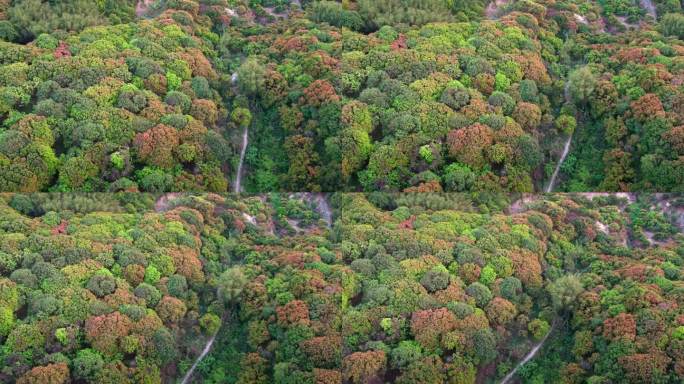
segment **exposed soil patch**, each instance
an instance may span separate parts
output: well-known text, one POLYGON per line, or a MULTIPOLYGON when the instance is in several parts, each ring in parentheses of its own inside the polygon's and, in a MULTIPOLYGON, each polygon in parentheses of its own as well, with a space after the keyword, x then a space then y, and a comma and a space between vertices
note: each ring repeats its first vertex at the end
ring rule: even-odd
POLYGON ((155 202, 155 211, 158 212, 165 212, 169 210, 170 202, 173 200, 177 199, 180 195, 180 193, 167 193, 163 195, 155 202))
POLYGON ((510 4, 512 0, 495 0, 490 2, 485 11, 485 14, 488 19, 493 20, 497 19, 501 17, 501 8, 502 8, 510 4))
POLYGON ((139 17, 145 17, 150 7, 155 1, 156 0, 139 0, 136 6, 136 15, 139 17))

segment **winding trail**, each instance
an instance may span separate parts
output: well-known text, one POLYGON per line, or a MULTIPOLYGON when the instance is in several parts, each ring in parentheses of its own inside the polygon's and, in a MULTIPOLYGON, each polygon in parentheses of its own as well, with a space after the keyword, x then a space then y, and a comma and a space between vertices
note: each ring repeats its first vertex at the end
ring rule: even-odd
POLYGON ((536 345, 528 353, 516 366, 512 371, 503 378, 500 384, 506 384, 512 379, 519 369, 533 358, 545 343, 549 336, 553 332, 555 325, 555 320, 553 324, 547 333, 541 341, 536 345))
MULTIPOLYGON (((183 378, 181 382, 182 384, 186 384, 190 379, 195 370, 199 364, 206 356, 209 352, 218 334, 218 329, 207 342, 202 352, 195 361, 191 367, 183 378)), ((166 193, 160 196, 156 201, 154 207, 155 212, 160 213, 168 211, 170 207, 171 202, 182 195, 179 193, 172 192, 170 193, 166 193)), ((223 324, 223 319, 221 321, 223 324)))
POLYGON ((181 384, 187 384, 199 363, 204 359, 209 352, 218 334, 218 329, 217 332, 209 339, 202 352, 198 357, 181 381, 181 384))
POLYGON ((564 162, 569 152, 572 141, 572 135, 568 137, 564 146, 563 152, 555 169, 553 173, 550 181, 545 191, 547 193, 553 192, 555 185, 560 169, 564 162))
POLYGON ((176 199, 180 197, 182 193, 174 192, 170 192, 162 195, 157 199, 154 206, 155 212, 159 213, 169 211, 171 201, 176 199))
MULTIPOLYGON (((564 148, 558 163, 552 175, 552 177, 545 191, 547 193, 552 193, 555 186, 555 183, 561 168, 569 152, 572 141, 573 134, 571 134, 566 141, 564 145, 564 148)), ((572 99, 570 91, 570 83, 571 82, 567 81, 564 87, 564 96, 565 102, 569 104, 572 103, 572 99)))
POLYGON ((517 214, 528 210, 530 204, 537 200, 539 195, 533 194, 525 193, 521 198, 513 202, 508 208, 507 213, 510 214, 517 214))
POLYGON ((140 17, 144 17, 147 12, 149 8, 154 2, 156 0, 139 0, 136 5, 136 7, 135 11, 137 16, 140 17))
MULTIPOLYGON (((626 192, 584 192, 580 194, 591 201, 596 197, 601 197, 614 196, 625 199, 627 200, 627 204, 632 204, 636 202, 636 196, 634 193, 626 192)), ((624 206, 619 209, 624 212, 624 206)))
POLYGON ((242 192, 242 180, 244 160, 249 141, 249 132, 248 127, 245 127, 242 137, 242 145, 238 167, 237 172, 236 179, 235 179, 233 191, 238 194, 242 192))
POLYGON ((487 19, 494 20, 498 19, 500 17, 499 12, 501 8, 508 5, 513 0, 494 0, 490 2, 485 10, 485 14, 487 19))
POLYGON ((648 14, 652 16, 654 20, 657 20, 657 13, 656 8, 652 1, 650 0, 640 0, 640 6, 646 10, 648 14))
POLYGON ((319 213, 326 223, 328 229, 332 228, 332 213, 329 205, 326 198, 325 194, 322 193, 318 193, 315 199, 319 213))
MULTIPOLYGON (((242 144, 239 161, 238 165, 237 172, 233 185, 233 192, 239 194, 242 192, 242 183, 244 160, 246 152, 249 142, 249 128, 247 125, 244 129, 242 136, 242 144)), ((237 88, 239 77, 237 72, 233 72, 231 76, 231 84, 234 90, 237 91, 237 88)))

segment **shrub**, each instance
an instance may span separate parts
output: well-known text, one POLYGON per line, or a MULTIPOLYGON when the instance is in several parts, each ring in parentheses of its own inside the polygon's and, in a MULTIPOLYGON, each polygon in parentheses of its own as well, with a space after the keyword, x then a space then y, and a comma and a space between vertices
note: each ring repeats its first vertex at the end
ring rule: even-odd
POLYGON ((462 87, 452 88, 454 87, 449 87, 444 90, 441 96, 440 101, 448 106, 454 110, 458 111, 459 110, 468 104, 470 100, 470 96, 467 89, 462 87))
POLYGON ((466 289, 466 293, 470 296, 474 298, 479 308, 485 308, 485 307, 493 297, 491 291, 484 285, 478 282, 471 283, 466 289))
POLYGON ((116 288, 116 283, 115 279, 111 276, 107 274, 101 274, 99 273, 92 276, 89 280, 86 286, 89 290, 99 297, 103 297, 110 294, 114 292, 116 288))
POLYGON ((101 354, 95 350, 91 349, 81 349, 77 354, 72 363, 73 369, 73 376, 75 379, 86 380, 94 380, 104 366, 104 360, 101 354))
POLYGON ((549 332, 550 326, 545 320, 537 319, 533 319, 528 325, 528 329, 532 335, 536 340, 540 340, 545 337, 548 332, 549 332))
POLYGON ((663 16, 660 21, 660 28, 664 35, 675 36, 681 39, 684 38, 684 15, 677 13, 668 13, 663 16))
POLYGON ((317 1, 319 2, 314 2, 309 10, 309 15, 312 20, 318 22, 324 22, 337 27, 343 27, 358 31, 363 27, 363 21, 357 12, 344 9, 340 3, 332 1, 317 1))
POLYGON ((412 363, 419 360, 423 355, 421 346, 417 342, 410 340, 405 340, 400 342, 396 348, 392 349, 390 356, 391 365, 395 368, 402 368, 406 367, 412 363))
POLYGON ((212 335, 216 333, 219 329, 221 325, 221 319, 216 315, 211 313, 207 313, 201 317, 199 321, 200 321, 200 325, 204 331, 208 335, 212 335))
POLYGON ((161 298, 161 294, 156 288, 151 285, 147 283, 142 283, 136 287, 134 291, 135 296, 144 299, 150 308, 155 307, 161 298))
POLYGON ((444 289, 449 285, 450 277, 448 272, 440 270, 430 270, 421 278, 420 282, 429 292, 433 292, 444 289))

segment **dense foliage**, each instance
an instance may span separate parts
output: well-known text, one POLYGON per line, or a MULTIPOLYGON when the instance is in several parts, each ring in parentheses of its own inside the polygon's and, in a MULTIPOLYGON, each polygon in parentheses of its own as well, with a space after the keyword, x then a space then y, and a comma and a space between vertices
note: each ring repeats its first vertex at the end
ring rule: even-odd
POLYGON ((81 7, 79 2, 5 2, 0 24, 5 40, 29 44, 2 43, 0 86, 0 191, 228 190, 238 176, 247 191, 539 191, 547 188, 566 141, 573 138, 554 187, 570 191, 607 190, 681 191, 684 181, 680 59, 684 22, 678 4, 655 2, 656 19, 645 1, 499 1, 492 3, 433 0, 427 1, 190 1, 144 2, 144 12, 128 2, 97 2, 81 7), (249 137, 244 156, 245 171, 237 175, 244 129, 249 137), (71 16, 56 7, 71 7, 94 16, 71 16), (56 19, 34 22, 34 15, 49 14, 56 19), (150 18, 134 20, 131 11, 150 18))
POLYGON ((684 371, 684 196, 651 192, 684 192, 684 11, 675 0, 0 0, 0 193, 0 237, 0 384, 63 383, 397 384, 488 384, 512 378, 527 383, 681 383, 684 371), (560 190, 574 193, 535 195, 525 193, 560 190), (610 194, 589 191, 644 192, 610 194))
POLYGON ((0 38, 8 41, 29 42, 43 33, 54 33, 58 34, 81 31, 87 27, 106 24, 117 24, 133 21, 136 16, 135 9, 137 0, 100 0, 96 1, 82 0, 62 0, 58 1, 24 0, 20 1, 2 0, 0 4, 0 13, 5 17, 0 17, 0 38))
POLYGON ((77 380, 87 382, 160 382, 183 376, 210 337, 219 331, 216 345, 196 370, 195 379, 210 383, 360 383, 373 382, 474 383, 479 378, 502 378, 532 346, 551 332, 550 346, 519 373, 529 380, 554 377, 567 383, 592 382, 672 382, 684 373, 682 270, 684 253, 681 230, 682 200, 675 196, 642 196, 636 201, 614 196, 553 195, 529 197, 511 204, 508 196, 426 194, 337 194, 332 197, 336 220, 327 230, 323 203, 314 195, 236 197, 213 195, 166 195, 162 197, 135 194, 5 195, 0 201, 0 357, 2 382, 39 382, 48 376, 56 383, 77 380))
POLYGON ((0 364, 0 382, 42 382, 51 376, 54 383, 63 383, 70 379, 83 382, 158 382, 178 376, 188 368, 187 362, 224 321, 234 315, 231 310, 240 296, 246 281, 244 274, 251 270, 249 259, 260 246, 292 248, 288 241, 298 230, 310 232, 320 226, 318 215, 305 200, 285 200, 275 195, 265 198, 227 199, 218 195, 196 196, 168 196, 155 202, 154 196, 134 194, 7 195, 0 199, 0 364))
POLYGON ((172 21, 177 14, 162 14, 158 20, 89 28, 78 34, 61 38, 58 33, 40 34, 34 42, 26 46, 3 43, 2 67, 0 71, 1 99, 0 105, 3 127, 0 131, 0 191, 33 191, 49 189, 59 191, 143 190, 147 191, 194 190, 227 191, 227 180, 222 164, 229 160, 231 149, 222 133, 226 128, 226 113, 219 91, 222 81, 209 60, 213 53, 211 40, 219 37, 199 25, 172 21))
POLYGON ((371 36, 347 31, 322 30, 306 25, 276 33, 263 29, 256 44, 250 36, 230 35, 232 54, 248 49, 254 57, 260 57, 265 80, 252 88, 258 103, 254 126, 256 133, 246 160, 252 171, 245 177, 252 190, 276 189, 297 190, 400 190, 410 187, 428 190, 441 189, 456 191, 479 189, 534 191, 532 174, 543 158, 538 138, 556 131, 552 126, 555 111, 548 98, 539 91, 562 93, 543 64, 542 54, 555 55, 553 44, 561 44, 554 36, 543 34, 550 41, 546 50, 536 39, 537 31, 516 25, 507 26, 491 24, 431 24, 402 34, 387 25, 371 36), (277 151, 278 141, 294 150, 277 151), (306 165, 296 160, 306 158, 306 165))
POLYGON ((589 64, 573 73, 579 81, 570 83, 570 91, 582 104, 583 118, 577 132, 576 150, 572 152, 562 169, 569 177, 565 188, 576 191, 603 190, 646 190, 681 191, 684 184, 684 175, 682 137, 684 118, 682 106, 683 95, 680 90, 680 58, 678 53, 683 47, 656 34, 645 35, 629 34, 609 39, 589 39, 584 47, 574 55, 577 60, 588 59, 589 64))

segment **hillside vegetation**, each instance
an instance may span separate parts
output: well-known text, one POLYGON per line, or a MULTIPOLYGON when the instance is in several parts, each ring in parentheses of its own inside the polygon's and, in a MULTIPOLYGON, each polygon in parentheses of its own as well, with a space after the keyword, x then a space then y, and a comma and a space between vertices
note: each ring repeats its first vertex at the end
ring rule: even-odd
POLYGON ((239 177, 246 191, 478 191, 529 192, 546 190, 557 165, 560 174, 551 189, 575 191, 681 191, 684 184, 681 90, 684 21, 677 5, 656 3, 656 19, 638 2, 541 1, 483 2, 402 1, 312 2, 265 1, 241 2, 183 0, 148 4, 142 11, 128 3, 79 6, 78 0, 51 5, 34 1, 5 4, 6 12, 0 12, 0 31, 4 31, 0 72, 0 191, 229 191, 239 177), (57 7, 74 7, 91 16, 79 16, 75 25, 57 7), (31 18, 52 6, 54 21, 34 22, 31 18), (244 147, 241 138, 246 128, 248 139, 244 147), (245 172, 236 173, 244 158, 245 172), (570 154, 562 154, 565 143, 570 154))
POLYGON ((684 374, 683 265, 684 249, 681 227, 682 200, 676 196, 643 195, 636 201, 617 196, 546 195, 511 201, 512 197, 423 194, 337 194, 330 197, 335 221, 329 230, 314 195, 269 195, 246 197, 211 195, 4 195, 0 201, 0 345, 0 382, 64 382, 160 383, 182 377, 210 338, 218 332, 215 345, 193 374, 196 382, 217 383, 464 383, 487 382, 502 378, 536 344, 552 332, 538 357, 518 372, 527 382, 646 382, 673 383, 684 374))

